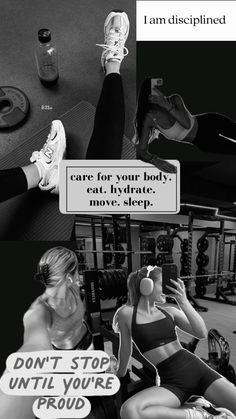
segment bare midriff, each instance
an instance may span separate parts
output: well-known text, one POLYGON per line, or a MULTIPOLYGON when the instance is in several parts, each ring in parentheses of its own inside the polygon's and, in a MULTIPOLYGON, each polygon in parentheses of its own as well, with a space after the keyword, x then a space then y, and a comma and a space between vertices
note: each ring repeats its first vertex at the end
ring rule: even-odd
POLYGON ((143 352, 143 356, 155 366, 159 364, 183 348, 180 343, 179 340, 175 340, 162 346, 160 346, 144 353, 143 352))

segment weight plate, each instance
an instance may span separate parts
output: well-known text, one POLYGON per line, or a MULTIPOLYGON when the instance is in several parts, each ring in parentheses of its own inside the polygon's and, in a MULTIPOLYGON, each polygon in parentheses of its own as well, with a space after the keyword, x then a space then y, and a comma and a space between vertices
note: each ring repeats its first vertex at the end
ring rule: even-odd
POLYGON ((208 249, 209 245, 209 242, 207 238, 206 237, 201 239, 198 239, 197 244, 197 248, 200 252, 204 252, 208 249))
POLYGON ((0 86, 0 129, 11 128, 15 126, 24 120, 28 114, 29 110, 29 101, 27 97, 24 92, 17 88, 9 86, 0 86))
POLYGON ((165 255, 163 253, 159 253, 157 256, 157 261, 156 259, 157 265, 157 266, 161 266, 164 262, 165 264, 165 255))
POLYGON ((199 252, 196 258, 196 262, 199 268, 200 269, 201 269, 207 266, 209 262, 209 256, 206 254, 199 252))
POLYGON ((142 238, 141 241, 141 250, 144 251, 148 251, 149 243, 147 239, 146 238, 142 238))
POLYGON ((171 251, 173 247, 174 241, 173 243, 173 238, 167 235, 159 235, 156 241, 157 249, 162 252, 167 251, 171 251))

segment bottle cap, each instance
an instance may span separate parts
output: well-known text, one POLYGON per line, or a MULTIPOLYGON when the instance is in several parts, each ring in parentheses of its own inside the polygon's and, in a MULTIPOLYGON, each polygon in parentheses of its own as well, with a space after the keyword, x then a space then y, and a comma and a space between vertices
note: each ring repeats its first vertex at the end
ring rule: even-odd
POLYGON ((51 38, 51 33, 49 29, 40 29, 38 32, 38 39, 41 43, 45 43, 50 42, 51 38))

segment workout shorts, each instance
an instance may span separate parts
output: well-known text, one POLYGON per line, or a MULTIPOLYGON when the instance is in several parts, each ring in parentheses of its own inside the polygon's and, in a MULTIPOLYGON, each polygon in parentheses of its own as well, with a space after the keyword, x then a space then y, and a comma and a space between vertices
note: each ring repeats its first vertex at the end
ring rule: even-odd
POLYGON ((197 356, 185 349, 181 349, 171 356, 156 366, 161 380, 161 387, 168 389, 177 396, 182 404, 185 401, 192 395, 203 395, 207 389, 213 382, 222 377, 222 376, 211 368, 197 356))

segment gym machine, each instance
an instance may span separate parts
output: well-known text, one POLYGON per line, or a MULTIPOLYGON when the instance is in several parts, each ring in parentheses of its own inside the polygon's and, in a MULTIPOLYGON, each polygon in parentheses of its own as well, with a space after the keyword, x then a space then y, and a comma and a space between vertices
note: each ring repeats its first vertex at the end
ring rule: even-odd
POLYGON ((215 260, 217 264, 217 255, 218 257, 218 264, 216 265, 217 269, 216 273, 212 275, 205 270, 205 268, 209 261, 209 257, 202 252, 202 247, 196 261, 198 265, 198 270, 196 273, 197 277, 195 290, 198 298, 230 304, 232 305, 236 305, 236 301, 231 300, 226 293, 229 291, 231 295, 235 295, 235 287, 236 283, 235 278, 235 262, 236 251, 234 254, 234 263, 233 271, 230 271, 231 265, 232 245, 235 249, 235 241, 231 241, 230 244, 228 271, 224 271, 224 255, 226 242, 225 241, 225 236, 232 233, 226 233, 224 230, 224 220, 221 220, 220 225, 220 230, 217 232, 206 232, 201 238, 199 244, 200 245, 202 240, 206 251, 208 242, 207 237, 211 236, 216 239, 215 248, 215 260), (213 298, 206 294, 214 294, 213 298))

